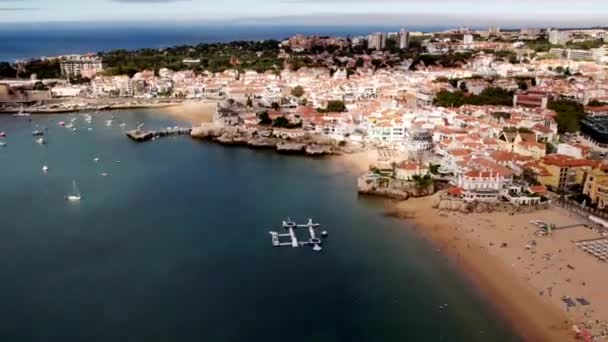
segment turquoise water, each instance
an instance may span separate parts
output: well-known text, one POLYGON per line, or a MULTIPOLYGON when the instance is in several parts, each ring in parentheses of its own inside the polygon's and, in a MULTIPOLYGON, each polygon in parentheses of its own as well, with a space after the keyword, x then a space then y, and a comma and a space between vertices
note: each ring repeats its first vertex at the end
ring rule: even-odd
POLYGON ((357 197, 354 188, 356 175, 347 172, 335 161, 280 156, 272 152, 216 146, 182 137, 171 137, 141 144, 130 142, 118 124, 124 121, 129 129, 144 121, 148 128, 182 125, 156 110, 94 114, 91 133, 80 115, 34 116, 31 120, 0 115, 0 131, 6 131, 8 147, 0 148, 0 261, 0 341, 450 341, 519 341, 463 278, 404 222, 384 217, 382 201, 357 197), (306 248, 272 248, 269 232, 288 216, 300 221, 313 216, 330 234, 320 254, 306 248), (84 199, 79 203, 67 203, 63 198, 71 189, 72 180, 76 180, 84 199), (31 131, 47 127, 47 146, 35 144, 31 131), (75 116, 77 133, 57 125, 58 121, 68 121, 75 116), (113 114, 116 118, 110 128, 105 123, 113 114), (49 173, 42 174, 42 165, 49 165, 49 173), (450 304, 445 311, 439 305, 450 304))

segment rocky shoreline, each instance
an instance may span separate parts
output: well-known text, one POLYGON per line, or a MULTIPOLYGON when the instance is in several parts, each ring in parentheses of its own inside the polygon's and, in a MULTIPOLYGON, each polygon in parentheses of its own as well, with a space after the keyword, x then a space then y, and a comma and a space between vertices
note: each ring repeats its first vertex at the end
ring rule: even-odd
POLYGON ((311 134, 307 134, 302 137, 294 138, 280 138, 272 135, 272 133, 264 129, 264 134, 257 130, 247 129, 235 126, 225 126, 213 124, 204 124, 200 126, 193 128, 191 134, 192 138, 197 139, 211 141, 224 145, 235 146, 245 146, 260 149, 272 149, 281 154, 290 154, 314 156, 319 156, 336 155, 351 152, 335 141, 311 134))

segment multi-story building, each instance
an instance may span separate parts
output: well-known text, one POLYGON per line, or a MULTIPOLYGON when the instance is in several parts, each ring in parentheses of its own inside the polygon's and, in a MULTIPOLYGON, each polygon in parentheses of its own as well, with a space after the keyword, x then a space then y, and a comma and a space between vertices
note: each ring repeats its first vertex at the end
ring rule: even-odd
POLYGON ((537 180, 542 184, 555 189, 562 190, 570 188, 577 185, 583 185, 586 176, 596 164, 596 162, 588 159, 579 159, 564 155, 554 154, 545 156, 538 164, 548 172, 546 174, 537 176, 537 180))
POLYGON ((591 203, 586 204, 597 204, 599 209, 605 209, 608 205, 608 165, 602 164, 595 168, 587 175, 583 189, 583 193, 591 198, 591 203))
POLYGON ((463 192, 463 198, 467 201, 497 201, 507 188, 513 182, 512 173, 507 173, 490 170, 472 170, 457 176, 457 185, 463 192))
POLYGON ((513 103, 515 107, 538 107, 546 109, 548 104, 548 96, 545 92, 539 91, 535 91, 529 90, 531 91, 518 91, 514 96, 513 103))
POLYGON ((386 34, 382 32, 378 32, 373 34, 369 37, 368 44, 368 48, 371 49, 377 50, 381 50, 385 49, 386 45, 386 34))
POLYGON ((409 32, 402 29, 399 33, 399 48, 402 49, 407 49, 409 46, 409 36, 410 38, 409 32))
POLYGON ((82 77, 91 78, 99 72, 103 71, 103 66, 101 58, 94 56, 81 56, 70 56, 65 58, 60 61, 61 75, 67 78, 78 77, 82 77))
POLYGON ((496 34, 500 33, 500 28, 497 26, 490 26, 488 30, 488 33, 489 35, 496 34))
POLYGON ((549 30, 549 42, 554 45, 562 45, 566 43, 570 40, 570 33, 566 31, 553 30, 549 30))
POLYGON ((474 39, 473 40, 473 35, 469 34, 465 34, 463 37, 463 43, 465 44, 469 44, 473 43, 474 39))
POLYGON ((429 168, 417 162, 407 161, 403 161, 405 162, 400 163, 395 166, 394 173, 394 178, 398 180, 406 181, 410 181, 416 176, 423 176, 429 173, 429 168))

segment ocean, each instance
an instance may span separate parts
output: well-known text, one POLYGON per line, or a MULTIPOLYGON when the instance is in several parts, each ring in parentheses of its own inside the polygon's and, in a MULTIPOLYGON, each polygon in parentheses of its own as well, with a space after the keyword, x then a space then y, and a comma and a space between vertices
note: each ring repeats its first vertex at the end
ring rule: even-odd
MULTIPOLYGON (((378 31, 398 31, 400 27, 356 26, 273 26, 229 25, 225 26, 211 25, 141 25, 84 23, 80 24, 53 24, 49 23, 35 24, 0 24, 0 61, 14 62, 18 60, 75 53, 93 53, 117 49, 160 48, 178 45, 193 45, 201 43, 224 42, 239 40, 283 39, 298 33, 304 34, 335 35, 345 36, 350 35, 365 35, 378 31)), ((419 30, 436 31, 442 29, 438 27, 413 27, 409 30, 419 30)))
POLYGON ((96 114, 89 126, 80 114, 32 116, 32 121, 0 114, 0 131, 5 131, 7 147, 0 147, 0 194, 0 280, 0 340, 13 342, 38 341, 308 341, 521 341, 459 272, 406 222, 384 216, 384 201, 356 195, 356 176, 333 159, 315 159, 279 155, 274 152, 224 147, 191 139, 186 136, 164 138, 140 144, 128 140, 123 131, 144 123, 148 129, 185 124, 164 114, 163 110, 139 110, 96 114), (272 247, 269 230, 279 230, 280 222, 288 217, 301 222, 313 217, 329 234, 318 254, 310 248, 272 247), (76 180, 82 196, 81 203, 67 203, 64 198, 76 180), (31 132, 45 128, 48 145, 37 145, 31 132), (58 126, 58 122, 74 119, 77 132, 58 126), (49 165, 48 173, 41 172, 42 165, 49 165), (114 117, 111 127, 105 123, 114 117))

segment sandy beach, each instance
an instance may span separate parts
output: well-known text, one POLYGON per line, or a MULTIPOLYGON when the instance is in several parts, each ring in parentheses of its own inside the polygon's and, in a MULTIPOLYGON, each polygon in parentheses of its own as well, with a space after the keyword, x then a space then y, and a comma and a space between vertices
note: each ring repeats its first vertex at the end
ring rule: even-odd
POLYGON ((579 240, 599 238, 599 234, 583 226, 556 231, 549 236, 541 237, 536 235, 537 228, 529 221, 539 220, 560 226, 582 222, 582 218, 556 208, 525 214, 510 215, 506 213, 469 214, 440 212, 431 207, 435 197, 417 198, 391 205, 403 216, 415 222, 421 234, 430 239, 445 256, 464 271, 507 319, 528 341, 570 341, 575 338, 571 328, 574 324, 582 328, 586 328, 598 336, 608 320, 608 307, 602 305, 608 300, 608 294, 605 290, 605 282, 608 277, 608 265, 578 248, 574 242, 579 240), (585 298, 592 304, 587 306, 578 305, 568 310, 562 300, 565 295, 574 298, 585 298))
POLYGON ((167 113, 179 119, 187 121, 194 126, 199 126, 203 123, 213 121, 213 116, 217 107, 217 103, 210 101, 197 101, 193 100, 191 101, 187 101, 167 108, 167 113))

